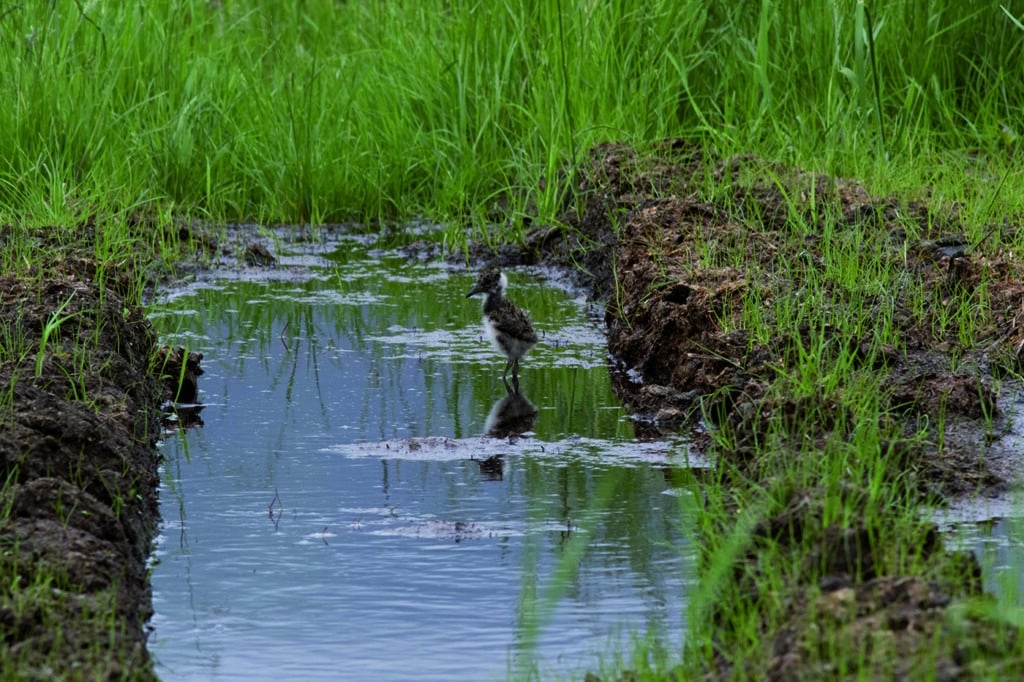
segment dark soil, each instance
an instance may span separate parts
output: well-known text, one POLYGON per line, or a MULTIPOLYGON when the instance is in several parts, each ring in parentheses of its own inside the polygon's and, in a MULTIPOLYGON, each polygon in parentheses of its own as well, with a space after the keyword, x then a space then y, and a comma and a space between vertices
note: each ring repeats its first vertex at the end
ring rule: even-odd
POLYGON ((0 501, 11 513, 0 524, 0 645, 4 679, 155 679, 146 646, 146 623, 152 612, 147 564, 158 517, 156 440, 160 432, 157 408, 166 393, 150 371, 156 337, 138 305, 129 306, 115 288, 98 289, 91 279, 96 268, 87 259, 68 259, 25 277, 0 277, 0 330, 7 346, 23 348, 22 353, 0 359, 0 404, 0 473, 4 480, 0 501))

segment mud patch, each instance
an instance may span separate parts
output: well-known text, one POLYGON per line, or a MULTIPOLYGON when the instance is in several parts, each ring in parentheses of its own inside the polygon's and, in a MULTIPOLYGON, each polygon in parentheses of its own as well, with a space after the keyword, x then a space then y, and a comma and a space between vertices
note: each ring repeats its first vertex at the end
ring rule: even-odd
POLYGON ((0 502, 10 512, 0 523, 0 570, 5 588, 0 594, 0 646, 7 671, 17 670, 19 676, 63 676, 74 670, 82 679, 154 678, 146 647, 145 624, 151 613, 147 563, 157 517, 157 457, 153 448, 160 431, 156 407, 166 394, 148 371, 156 337, 137 306, 128 305, 114 286, 96 287, 91 280, 97 266, 87 259, 68 259, 37 279, 0 278, 0 328, 6 353, 0 364, 3 410, 0 419, 0 464, 5 482, 0 502))
POLYGON ((464 460, 477 462, 483 472, 492 471, 508 456, 529 456, 532 461, 540 460, 567 461, 591 460, 595 466, 626 466, 644 464, 698 468, 708 467, 707 460, 696 456, 688 456, 686 443, 681 439, 640 442, 622 442, 582 437, 574 437, 552 442, 537 441, 527 436, 506 434, 498 437, 473 437, 460 439, 436 437, 414 438, 369 443, 341 444, 325 449, 340 456, 354 458, 373 457, 383 459, 422 461, 441 461, 464 460))

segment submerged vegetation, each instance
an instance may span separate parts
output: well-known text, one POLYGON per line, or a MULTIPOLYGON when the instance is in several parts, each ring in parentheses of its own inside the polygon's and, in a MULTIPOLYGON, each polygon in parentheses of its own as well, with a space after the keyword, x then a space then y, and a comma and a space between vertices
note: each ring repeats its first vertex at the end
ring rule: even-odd
MULTIPOLYGON (((707 383, 696 407, 717 426, 708 448, 721 457, 713 477, 692 484, 704 503, 684 511, 703 553, 684 661, 686 673, 744 677, 803 675, 891 676, 893 669, 920 678, 941 677, 947 660, 961 673, 983 677, 1020 668, 1019 609, 979 596, 970 562, 945 552, 917 508, 937 494, 918 475, 948 439, 946 404, 908 412, 909 397, 886 383, 886 371, 920 343, 947 372, 973 372, 977 420, 992 425, 996 408, 986 381, 1020 374, 1018 322, 1007 313, 1019 299, 994 292, 1020 274, 1024 180, 1020 147, 1024 127, 1024 2, 867 3, 854 0, 742 3, 694 2, 394 2, 157 0, 144 3, 60 1, 0 7, 0 209, 0 266, 35 282, 66 270, 65 254, 81 257, 76 270, 136 306, 156 267, 197 246, 190 222, 319 223, 353 221, 374 225, 424 216, 443 224, 446 247, 525 240, 532 225, 556 225, 594 251, 603 245, 579 229, 588 200, 623 178, 588 176, 587 165, 605 142, 622 142, 658 158, 670 137, 702 152, 704 167, 676 183, 658 162, 629 171, 631 197, 604 203, 615 239, 627 234, 643 197, 681 196, 729 216, 733 226, 713 239, 686 238, 684 259, 668 242, 649 239, 647 252, 662 269, 658 278, 639 280, 611 259, 614 287, 645 286, 644 291, 611 291, 610 306, 624 330, 642 322, 629 300, 668 291, 697 274, 740 272, 736 286, 713 288, 717 329, 743 346, 743 365, 767 357, 745 403, 707 383), (915 643, 853 626, 864 580, 900 576, 900 590, 933 607, 915 643), (845 213, 828 199, 835 177, 860 182, 868 199, 845 213), (913 250, 930 249, 949 271, 941 278, 913 250), (838 546, 849 584, 831 585, 838 546), (956 270, 963 254, 974 259, 970 273, 956 270), (751 242, 752 235, 771 229, 774 241, 751 242), (772 646, 801 655, 773 660, 772 646)), ((72 339, 78 309, 70 294, 44 318, 40 336, 26 336, 13 324, 0 332, 0 360, 40 370, 59 351, 86 358, 90 338, 72 339)), ((79 368, 67 363, 68 390, 79 402, 89 399, 79 368)), ((5 374, 4 410, 16 394, 5 374)), ((12 577, 5 592, 29 598, 12 577)), ((55 578, 32 578, 46 592, 55 578)), ((636 671, 657 680, 669 670, 636 671)))

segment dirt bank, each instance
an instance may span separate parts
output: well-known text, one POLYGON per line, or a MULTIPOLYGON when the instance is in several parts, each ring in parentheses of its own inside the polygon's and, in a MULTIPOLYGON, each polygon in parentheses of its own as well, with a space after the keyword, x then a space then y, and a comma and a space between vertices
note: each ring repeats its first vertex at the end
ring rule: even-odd
MULTIPOLYGON (((854 296, 837 285, 817 305, 829 310, 831 318, 851 321, 825 330, 835 343, 863 351, 861 359, 884 376, 883 390, 897 414, 947 419, 946 439, 935 439, 920 456, 930 466, 923 479, 943 495, 1002 489, 1009 474, 986 419, 1000 414, 992 379, 1020 369, 1024 335, 1024 265, 1011 250, 986 255, 966 243, 955 206, 938 214, 917 203, 871 196, 855 182, 780 168, 749 156, 715 160, 679 142, 667 142, 655 155, 641 156, 622 144, 595 148, 580 189, 585 201, 577 214, 566 216, 578 231, 537 257, 583 262, 596 297, 606 301, 610 352, 626 366, 638 370, 644 382, 619 381, 620 394, 639 412, 664 420, 691 417, 699 402, 712 394, 723 418, 753 423, 753 411, 804 409, 800 405, 765 406, 761 399, 779 369, 792 365, 794 340, 780 336, 752 339, 740 308, 741 295, 754 290, 763 296, 764 327, 774 327, 772 300, 776 292, 796 292, 825 270, 827 239, 843 241, 845 228, 868 237, 853 247, 871 254, 863 260, 903 268, 907 289, 854 296), (974 347, 961 346, 958 329, 942 320, 949 315, 952 295, 967 291, 986 314, 974 347), (883 305, 901 345, 869 355, 883 305), (698 199, 709 182, 719 185, 725 177, 731 192, 709 201, 698 199), (794 239, 793 210, 814 229, 794 239), (992 451, 983 461, 975 456, 979 448, 992 451), (984 290, 978 287, 984 273, 991 278, 984 290), (826 220, 837 220, 826 239, 826 220)), ((1007 223, 996 226, 1008 240, 1021 228, 1007 223)), ((871 271, 857 274, 866 281, 871 271)))
MULTIPOLYGON (((525 249, 501 253, 504 260, 580 265, 595 298, 606 302, 610 352, 632 373, 618 373, 617 391, 634 410, 661 422, 692 423, 700 416, 731 437, 727 448, 705 436, 696 443, 717 459, 726 485, 738 500, 764 494, 779 498, 754 525, 723 594, 733 594, 710 613, 709 637, 715 653, 704 669, 708 678, 729 677, 739 672, 727 649, 730 608, 763 609, 764 662, 747 661, 744 674, 781 680, 850 675, 969 677, 983 670, 1020 671, 1024 662, 1010 658, 1019 633, 1011 626, 963 615, 963 601, 981 598, 980 570, 974 557, 946 551, 934 528, 910 538, 898 549, 935 566, 928 574, 879 573, 895 531, 865 522, 826 522, 825 495, 849 509, 851 518, 887 518, 868 501, 867 488, 851 480, 839 493, 810 486, 779 486, 799 455, 831 440, 853 443, 856 427, 841 407, 844 388, 823 389, 809 397, 793 398, 770 388, 780 375, 793 373, 810 343, 828 343, 828 358, 850 358, 878 376, 884 418, 904 431, 888 444, 884 488, 905 504, 1005 489, 1013 472, 998 436, 1006 427, 992 379, 1020 370, 1024 337, 1024 269, 1011 250, 974 248, 965 239, 955 205, 939 213, 915 202, 873 197, 856 183, 780 167, 752 157, 714 159, 684 143, 669 140, 647 155, 616 143, 595 148, 575 187, 581 202, 565 214, 571 230, 534 230, 525 249), (825 278, 830 283, 796 334, 780 332, 773 299, 809 290, 825 278), (950 317, 966 300, 979 342, 967 348, 950 317), (830 273, 830 249, 848 248, 862 272, 830 273), (871 286, 872 275, 896 269, 898 287, 882 291, 871 286), (788 575, 763 607, 761 575, 788 575), (898 348, 874 337, 883 326, 900 342, 898 348), (753 292, 764 304, 744 310, 743 298, 753 292), (772 441, 772 434, 789 430, 792 441, 772 441), (761 331, 754 337, 749 321, 754 316, 761 331)), ((1010 241, 1021 227, 1006 221, 989 231, 1010 241)), ((711 532, 725 536, 734 531, 727 523, 711 532)))
POLYGON ((0 361, 0 462, 3 484, 0 502, 10 513, 0 524, 0 657, 4 679, 155 679, 146 646, 146 623, 151 613, 147 563, 158 517, 156 440, 159 434, 157 407, 166 394, 151 373, 155 336, 140 307, 126 302, 113 276, 102 291, 93 283, 96 265, 87 259, 71 257, 22 276, 0 278, 0 328, 6 353, 0 361))

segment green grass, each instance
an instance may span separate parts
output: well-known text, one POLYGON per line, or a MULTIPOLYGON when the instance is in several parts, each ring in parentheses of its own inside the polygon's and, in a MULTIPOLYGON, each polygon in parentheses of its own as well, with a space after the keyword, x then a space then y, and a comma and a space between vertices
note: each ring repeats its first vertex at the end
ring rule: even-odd
POLYGON ((94 214, 194 217, 216 221, 313 222, 430 216, 452 222, 451 242, 461 245, 466 221, 481 229, 493 221, 506 237, 519 235, 527 213, 550 221, 562 208, 563 179, 594 143, 613 139, 638 143, 678 135, 700 140, 722 152, 751 151, 808 169, 861 177, 881 189, 935 186, 936 192, 973 210, 1001 213, 1004 201, 1019 202, 1021 177, 1013 171, 993 204, 991 176, 1000 177, 1023 133, 1024 88, 1017 70, 1024 33, 998 5, 888 3, 868 10, 852 0, 724 5, 709 2, 547 3, 386 3, 313 1, 286 7, 266 0, 232 3, 160 0, 141 4, 57 2, 12 4, 0 17, 0 70, 9 75, 0 86, 6 106, 0 113, 0 221, 68 225, 94 214))

